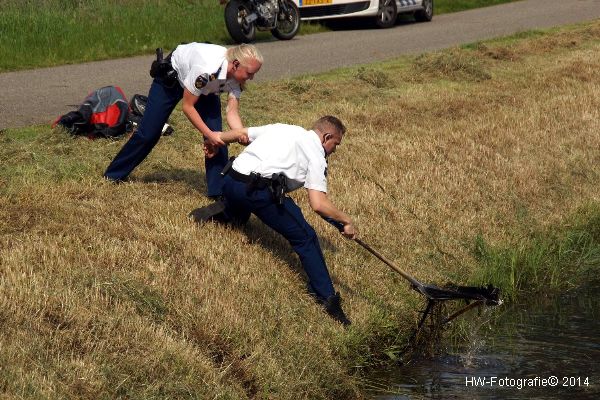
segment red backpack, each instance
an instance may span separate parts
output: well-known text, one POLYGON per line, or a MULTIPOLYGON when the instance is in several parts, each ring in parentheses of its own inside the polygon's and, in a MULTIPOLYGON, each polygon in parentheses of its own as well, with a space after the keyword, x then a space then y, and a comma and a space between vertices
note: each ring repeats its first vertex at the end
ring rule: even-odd
POLYGON ((77 111, 73 111, 59 117, 52 126, 60 125, 72 134, 79 135, 86 135, 92 137, 116 137, 124 134, 128 129, 129 104, 121 88, 117 86, 106 86, 93 92, 88 95, 77 111))

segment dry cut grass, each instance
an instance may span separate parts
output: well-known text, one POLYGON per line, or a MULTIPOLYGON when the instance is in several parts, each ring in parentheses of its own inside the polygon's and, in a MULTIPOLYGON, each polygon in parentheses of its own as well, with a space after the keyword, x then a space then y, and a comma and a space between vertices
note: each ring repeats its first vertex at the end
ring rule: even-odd
MULTIPOLYGON (((214 225, 194 226, 186 217, 191 209, 207 204, 199 137, 177 110, 172 121, 177 134, 162 139, 149 158, 134 172, 132 182, 116 186, 101 180, 101 173, 123 143, 70 138, 42 127, 1 132, 0 136, 0 393, 7 398, 226 398, 319 399, 363 397, 361 368, 381 358, 386 349, 403 344, 417 320, 421 299, 397 276, 310 212, 303 192, 294 195, 319 234, 334 282, 354 323, 347 331, 326 317, 305 293, 305 283, 298 260, 284 241, 253 218, 242 231, 214 225)), ((307 126, 321 114, 335 114, 348 124, 349 133, 330 163, 330 196, 340 207, 356 217, 363 239, 423 281, 468 283, 478 268, 473 256, 473 240, 478 234, 492 243, 518 244, 533 230, 554 225, 586 204, 599 202, 600 173, 600 22, 548 33, 541 33, 321 75, 254 85, 245 94, 243 113, 248 125, 283 122, 307 126)))

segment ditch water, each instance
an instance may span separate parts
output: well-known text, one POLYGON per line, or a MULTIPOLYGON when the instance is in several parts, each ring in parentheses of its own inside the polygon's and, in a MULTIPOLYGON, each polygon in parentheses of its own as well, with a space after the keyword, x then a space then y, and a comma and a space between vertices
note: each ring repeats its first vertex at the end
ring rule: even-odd
POLYGON ((572 400, 600 399, 600 286, 587 290, 525 304, 519 304, 498 309, 492 323, 481 323, 477 317, 472 318, 472 326, 479 326, 474 338, 467 346, 450 349, 445 355, 432 359, 414 359, 410 363, 377 375, 373 380, 373 387, 383 388, 371 392, 376 400, 459 399, 564 399, 572 400))

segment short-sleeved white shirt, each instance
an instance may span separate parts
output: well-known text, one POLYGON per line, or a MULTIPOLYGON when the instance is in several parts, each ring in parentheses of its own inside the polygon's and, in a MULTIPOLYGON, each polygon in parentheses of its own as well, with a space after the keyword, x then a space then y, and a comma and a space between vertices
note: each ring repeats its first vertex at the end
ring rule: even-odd
POLYGON ((324 149, 318 135, 312 130, 308 131, 298 126, 282 124, 274 124, 259 127, 252 127, 248 129, 248 135, 251 143, 247 147, 235 160, 232 166, 235 171, 247 175, 253 172, 257 173, 266 178, 271 178, 274 173, 284 173, 288 179, 288 192, 303 186, 308 189, 316 190, 327 193, 327 182, 326 173, 327 165, 324 149))
POLYGON ((228 63, 226 57, 226 48, 222 46, 202 43, 190 43, 183 45, 179 45, 172 54, 171 61, 173 67, 177 72, 180 85, 196 96, 226 92, 239 99, 241 95, 241 89, 239 83, 234 79, 226 79, 228 63))

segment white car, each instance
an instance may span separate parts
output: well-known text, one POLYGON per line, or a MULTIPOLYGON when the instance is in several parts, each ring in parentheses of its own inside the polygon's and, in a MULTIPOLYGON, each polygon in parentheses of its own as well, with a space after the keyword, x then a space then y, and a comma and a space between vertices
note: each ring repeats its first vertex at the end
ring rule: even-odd
POLYGON ((433 16, 433 0, 293 0, 299 8, 301 20, 314 20, 340 18, 355 17, 369 17, 374 18, 376 25, 382 28, 387 28, 394 25, 398 14, 405 13, 413 13, 416 21, 421 22, 426 22, 431 20, 433 16))

